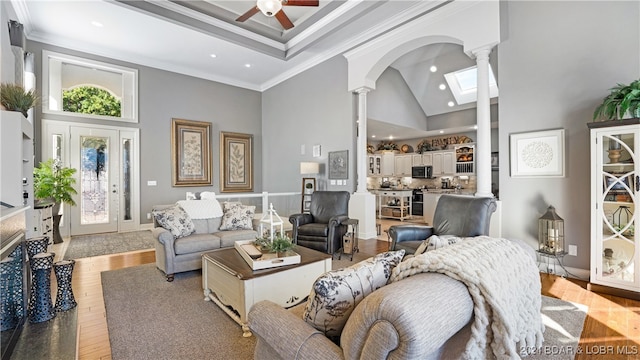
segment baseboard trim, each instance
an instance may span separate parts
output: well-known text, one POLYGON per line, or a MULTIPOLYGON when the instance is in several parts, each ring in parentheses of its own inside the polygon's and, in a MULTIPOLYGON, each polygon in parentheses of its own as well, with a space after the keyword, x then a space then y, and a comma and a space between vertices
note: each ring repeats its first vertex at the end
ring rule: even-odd
POLYGON ((140 230, 152 230, 154 227, 153 223, 149 223, 145 224, 140 224, 140 230))
POLYGON ((587 283, 587 290, 599 293, 602 293, 619 297, 621 297, 635 300, 640 301, 640 293, 624 289, 620 289, 602 285, 590 283, 587 283))

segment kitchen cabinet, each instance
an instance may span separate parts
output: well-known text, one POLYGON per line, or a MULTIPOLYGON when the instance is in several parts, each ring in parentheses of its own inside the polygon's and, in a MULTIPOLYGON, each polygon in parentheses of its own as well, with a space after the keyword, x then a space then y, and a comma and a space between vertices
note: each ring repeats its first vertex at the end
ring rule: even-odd
MULTIPOLYGON (((421 154, 415 154, 413 155, 412 156, 412 166, 419 166, 426 165, 428 164, 423 164, 423 155, 421 154)), ((430 165, 429 163, 428 165, 430 165)))
POLYGON ((461 145, 454 148, 456 160, 455 167, 455 171, 457 175, 469 175, 475 173, 475 158, 474 154, 475 146, 473 145, 461 145))
POLYGON ((368 175, 380 175, 381 173, 381 155, 368 155, 368 175))
POLYGON ((639 160, 640 136, 640 119, 629 119, 588 123, 590 130, 591 164, 591 268, 590 285, 592 290, 606 292, 622 296, 640 298, 640 265, 638 261, 640 255, 639 236, 635 231, 635 225, 640 219, 640 213, 635 211, 635 202, 640 194, 639 160))
POLYGON ((391 152, 386 153, 369 155, 368 156, 368 176, 393 176, 395 169, 395 154, 391 152))
POLYGON ((433 164, 433 154, 431 153, 426 153, 422 154, 422 165, 427 166, 432 166, 433 164))
POLYGON ((455 165, 454 161, 455 157, 455 153, 453 149, 444 151, 433 152, 432 155, 433 176, 451 175, 455 175, 455 165))
POLYGON ((395 166, 394 169, 394 176, 411 176, 412 159, 412 155, 396 155, 394 161, 395 166))
POLYGON ((378 207, 379 209, 378 218, 389 218, 398 219, 402 221, 411 217, 412 209, 411 198, 412 194, 412 190, 384 190, 378 192, 378 207))
POLYGON ((392 176, 394 175, 395 165, 395 154, 392 152, 388 152, 381 154, 381 174, 379 175, 386 176, 392 176))

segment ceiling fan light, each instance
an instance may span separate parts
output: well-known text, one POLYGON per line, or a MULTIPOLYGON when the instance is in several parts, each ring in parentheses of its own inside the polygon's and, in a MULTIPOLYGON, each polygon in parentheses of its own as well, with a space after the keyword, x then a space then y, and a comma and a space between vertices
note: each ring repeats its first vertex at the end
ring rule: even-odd
POLYGON ((280 0, 257 0, 257 6, 260 10, 265 16, 272 17, 282 9, 282 4, 280 0))

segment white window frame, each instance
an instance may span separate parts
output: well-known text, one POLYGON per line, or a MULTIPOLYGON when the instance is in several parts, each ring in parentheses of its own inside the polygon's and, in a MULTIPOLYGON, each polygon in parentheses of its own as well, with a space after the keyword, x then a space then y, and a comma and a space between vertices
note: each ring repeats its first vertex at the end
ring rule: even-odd
MULTIPOLYGON (((50 114, 58 114, 68 116, 134 123, 139 123, 138 114, 138 70, 121 66, 64 54, 43 50, 42 62, 43 84, 42 98, 43 100, 42 109, 43 113, 50 114), (50 93, 50 84, 61 83, 60 75, 50 71, 50 59, 55 59, 65 63, 88 67, 121 74, 123 78, 122 101, 121 99, 122 113, 121 117, 70 112, 61 110, 50 109, 51 97, 56 95, 50 93)), ((57 102, 62 103, 61 99, 57 102)))

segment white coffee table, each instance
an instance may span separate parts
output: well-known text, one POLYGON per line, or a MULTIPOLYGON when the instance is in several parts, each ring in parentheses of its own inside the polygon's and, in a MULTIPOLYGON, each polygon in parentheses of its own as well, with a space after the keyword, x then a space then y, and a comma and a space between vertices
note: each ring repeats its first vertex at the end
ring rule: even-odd
POLYGON ((251 333, 247 323, 247 315, 253 304, 263 300, 269 300, 285 308, 293 307, 305 301, 315 280, 322 274, 331 270, 331 255, 299 246, 294 249, 302 258, 299 264, 254 271, 250 267, 234 248, 226 248, 207 253, 202 256, 203 285, 205 301, 212 301, 242 327, 244 337, 250 337, 251 333))

